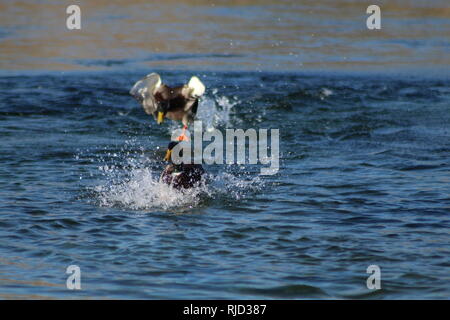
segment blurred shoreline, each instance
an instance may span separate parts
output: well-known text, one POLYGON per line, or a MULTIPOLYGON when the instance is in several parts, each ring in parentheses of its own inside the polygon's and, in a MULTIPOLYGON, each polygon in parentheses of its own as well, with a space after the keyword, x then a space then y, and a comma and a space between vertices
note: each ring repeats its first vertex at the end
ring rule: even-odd
POLYGON ((366 9, 368 5, 355 1, 306 1, 298 2, 282 1, 166 1, 162 4, 136 0, 128 1, 75 1, 81 8, 82 30, 70 30, 66 29, 66 8, 72 1, 11 1, 0 4, 0 70, 6 71, 31 70, 64 71, 164 69, 178 70, 230 71, 351 72, 390 73, 394 72, 448 74, 450 39, 450 9, 446 1, 434 1, 428 4, 421 1, 380 1, 382 30, 368 30, 366 26, 366 9))

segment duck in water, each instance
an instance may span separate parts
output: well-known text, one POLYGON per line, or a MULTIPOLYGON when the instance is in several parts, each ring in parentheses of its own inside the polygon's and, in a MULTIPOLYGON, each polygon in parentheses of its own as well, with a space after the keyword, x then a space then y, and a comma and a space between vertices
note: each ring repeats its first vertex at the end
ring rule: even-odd
MULTIPOLYGON (((172 151, 175 146, 180 142, 178 141, 173 141, 169 143, 164 160, 169 162, 169 163, 164 170, 161 175, 160 180, 161 181, 179 190, 192 188, 199 185, 203 180, 203 176, 205 172, 203 168, 200 164, 188 164, 184 163, 176 164, 172 161, 172 151)), ((180 157, 182 157, 182 149, 180 152, 180 157)))
POLYGON ((161 124, 165 118, 177 121, 181 121, 183 125, 183 133, 179 136, 179 141, 188 140, 187 136, 184 133, 190 123, 194 120, 198 107, 198 101, 205 91, 205 87, 201 81, 195 76, 191 77, 190 81, 186 84, 172 88, 163 83, 160 76, 156 73, 152 73, 135 83, 130 92, 142 105, 146 113, 154 117, 158 124, 161 124))

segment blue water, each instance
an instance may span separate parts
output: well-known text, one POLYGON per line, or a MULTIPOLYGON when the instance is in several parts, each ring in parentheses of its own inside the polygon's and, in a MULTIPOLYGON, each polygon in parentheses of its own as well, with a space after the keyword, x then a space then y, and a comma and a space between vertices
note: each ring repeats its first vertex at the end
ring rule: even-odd
MULTIPOLYGON (((52 72, 0 76, 0 298, 244 298, 372 298, 379 299, 428 298, 446 299, 450 293, 449 261, 450 193, 450 80, 445 77, 420 77, 330 74, 323 73, 205 72, 198 74, 208 88, 200 105, 199 116, 209 126, 219 128, 280 128, 280 172, 272 176, 259 175, 260 166, 205 166, 211 181, 205 188, 183 195, 170 190, 156 181, 163 167, 161 160, 171 131, 178 126, 169 122, 159 126, 147 116, 128 92, 134 82, 152 70, 132 71, 52 72), (66 290, 66 267, 73 264, 81 268, 81 291, 66 290), (381 291, 366 288, 367 267, 373 263, 381 268, 381 291)), ((193 72, 159 70, 168 83, 185 82, 193 72)))
POLYGON ((0 298, 99 298, 176 299, 180 298, 345 299, 448 299, 450 295, 450 169, 450 84, 449 71, 450 25, 448 1, 385 1, 381 3, 381 30, 367 30, 367 5, 356 0, 336 1, 212 1, 167 0, 163 2, 133 0, 115 1, 77 0, 81 13, 81 30, 66 29, 67 3, 54 0, 29 0, 25 2, 2 1, 0 11, 0 298), (197 113, 205 128, 280 129, 280 171, 272 176, 260 175, 261 165, 206 165, 209 184, 182 194, 157 181, 164 166, 162 161, 171 132, 180 126, 168 121, 159 127, 127 92, 138 79, 156 70, 168 84, 184 83, 193 75, 199 76, 207 88, 197 113), (81 270, 81 291, 66 289, 66 267, 77 264, 81 270), (369 290, 366 284, 370 264, 381 268, 381 290, 369 290))

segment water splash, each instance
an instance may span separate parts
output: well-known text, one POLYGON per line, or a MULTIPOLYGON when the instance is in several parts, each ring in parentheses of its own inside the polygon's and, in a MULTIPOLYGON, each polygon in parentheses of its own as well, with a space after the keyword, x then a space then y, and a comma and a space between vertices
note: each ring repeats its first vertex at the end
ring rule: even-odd
POLYGON ((221 125, 229 125, 231 120, 231 114, 233 113, 233 109, 240 101, 235 98, 231 99, 226 96, 219 95, 217 89, 212 89, 212 98, 207 97, 199 107, 198 113, 199 119, 203 121, 206 130, 211 130, 221 125))
MULTIPOLYGON (((120 173, 125 176, 119 183, 115 183, 116 179, 106 179, 103 184, 94 187, 94 192, 100 206, 111 207, 126 207, 134 210, 153 209, 166 210, 174 208, 191 208, 198 205, 201 199, 201 195, 208 196, 208 190, 204 185, 191 189, 183 191, 174 189, 168 185, 159 181, 159 173, 149 168, 135 168, 130 171, 120 173)), ((112 168, 112 172, 108 172, 109 177, 114 177, 118 174, 112 168)))
MULTIPOLYGON (((233 126, 231 125, 240 120, 232 117, 234 111, 233 108, 241 102, 235 97, 231 98, 218 94, 218 89, 214 88, 211 92, 211 96, 205 96, 199 103, 197 114, 197 119, 202 121, 204 130, 210 131, 221 126, 233 126)), ((168 128, 170 135, 175 130, 180 128, 179 122, 171 122, 168 128)))
POLYGON ((322 88, 319 94, 319 98, 322 100, 323 100, 328 97, 334 94, 335 93, 331 90, 327 88, 322 88))
MULTIPOLYGON (((204 183, 194 188, 183 190, 177 190, 166 184, 159 181, 159 176, 162 170, 155 170, 149 167, 120 168, 119 166, 111 166, 106 165, 98 167, 103 177, 100 184, 93 187, 91 190, 94 195, 94 200, 98 205, 108 207, 117 207, 128 208, 134 210, 159 210, 190 209, 198 206, 204 201, 209 199, 236 200, 244 199, 248 195, 263 188, 263 184, 259 176, 252 176, 247 173, 235 174, 224 171, 217 174, 210 173, 205 175, 204 183)), ((139 162, 135 160, 127 160, 137 165, 139 162)))

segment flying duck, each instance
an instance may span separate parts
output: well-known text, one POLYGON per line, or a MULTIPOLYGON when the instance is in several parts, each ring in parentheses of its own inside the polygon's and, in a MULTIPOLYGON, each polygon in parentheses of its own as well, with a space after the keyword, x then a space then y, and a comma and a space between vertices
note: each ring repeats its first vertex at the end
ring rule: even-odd
MULTIPOLYGON (((183 163, 177 164, 173 163, 172 158, 172 151, 175 146, 180 142, 178 141, 173 141, 169 143, 164 160, 169 162, 169 163, 161 174, 160 181, 172 186, 174 188, 179 190, 192 188, 199 185, 203 181, 203 176, 205 172, 201 164, 187 164, 183 163)), ((182 149, 179 155, 182 156, 182 149)))
POLYGON ((160 76, 156 73, 151 73, 144 78, 136 82, 129 93, 136 98, 142 105, 146 113, 154 117, 158 124, 162 123, 165 117, 172 120, 181 121, 186 129, 189 123, 193 121, 197 111, 198 105, 198 99, 205 93, 205 87, 201 81, 196 76, 192 76, 188 84, 183 85, 171 88, 162 82, 160 76))

